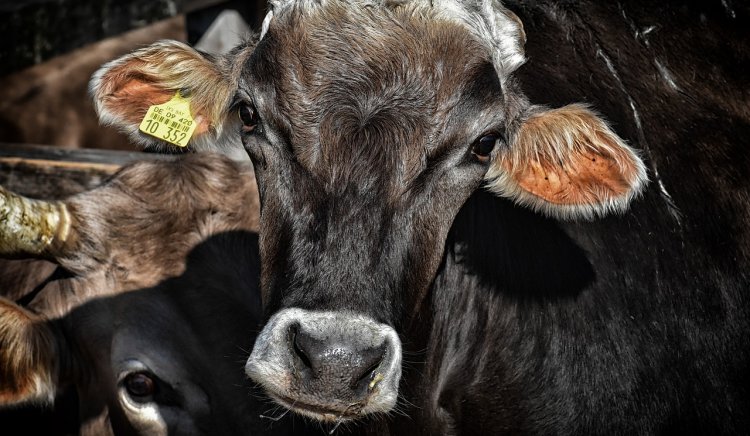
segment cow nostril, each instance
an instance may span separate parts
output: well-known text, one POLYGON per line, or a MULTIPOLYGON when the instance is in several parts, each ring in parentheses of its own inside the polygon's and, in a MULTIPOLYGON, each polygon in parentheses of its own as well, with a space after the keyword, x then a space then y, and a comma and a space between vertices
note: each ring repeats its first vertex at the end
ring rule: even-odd
POLYGON ((298 342, 299 330, 299 326, 295 324, 290 329, 291 341, 294 352, 305 367, 311 369, 313 368, 312 362, 307 354, 299 344, 298 342))
POLYGON ((378 347, 377 351, 369 356, 369 362, 365 362, 362 366, 364 368, 354 380, 351 386, 352 389, 356 389, 365 386, 370 386, 371 382, 376 379, 377 375, 376 372, 384 360, 385 354, 385 349, 378 347))
POLYGON ((317 389, 330 389, 340 394, 348 391, 347 395, 361 399, 366 398, 387 375, 383 367, 388 355, 388 341, 384 341, 380 345, 374 346, 363 341, 358 337, 343 337, 325 332, 311 331, 310 327, 300 323, 292 323, 288 328, 288 355, 291 360, 289 369, 293 372, 294 382, 307 386, 318 386, 317 389))

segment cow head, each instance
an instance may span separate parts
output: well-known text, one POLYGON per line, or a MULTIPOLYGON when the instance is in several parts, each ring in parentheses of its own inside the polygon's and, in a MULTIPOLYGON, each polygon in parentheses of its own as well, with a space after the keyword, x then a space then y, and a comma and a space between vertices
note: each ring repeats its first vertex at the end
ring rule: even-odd
POLYGON ((523 62, 524 33, 518 18, 496 1, 337 1, 277 1, 273 2, 260 37, 221 60, 202 58, 188 47, 161 43, 116 62, 96 76, 94 91, 106 120, 132 130, 145 105, 134 98, 125 110, 108 100, 127 97, 141 89, 161 89, 165 100, 178 87, 204 86, 217 91, 195 89, 195 111, 206 119, 209 134, 238 134, 254 164, 262 202, 261 226, 262 288, 268 319, 245 369, 278 402, 298 412, 322 420, 344 420, 392 410, 397 400, 401 370, 400 335, 425 298, 440 265, 447 233, 456 214, 473 191, 482 187, 555 218, 589 218, 623 210, 647 181, 642 160, 592 111, 580 103, 552 110, 530 104, 517 87, 512 74, 523 62), (139 83, 144 68, 154 72, 147 85, 139 83), (195 63, 188 71, 169 59, 195 63), (134 78, 122 79, 131 70, 134 78))
MULTIPOLYGON (((162 435, 167 434, 242 434, 263 429, 258 415, 268 407, 252 397, 242 367, 261 319, 257 238, 251 231, 257 227, 257 191, 250 171, 222 156, 203 155, 158 162, 143 162, 127 166, 101 187, 55 202, 32 200, 0 188, 0 257, 43 258, 60 265, 65 271, 40 282, 24 307, 0 296, 0 409, 26 403, 50 405, 60 393, 74 391, 79 403, 81 434, 99 435, 114 434, 162 435)), ((0 278, 0 293, 6 295, 5 283, 0 278)))

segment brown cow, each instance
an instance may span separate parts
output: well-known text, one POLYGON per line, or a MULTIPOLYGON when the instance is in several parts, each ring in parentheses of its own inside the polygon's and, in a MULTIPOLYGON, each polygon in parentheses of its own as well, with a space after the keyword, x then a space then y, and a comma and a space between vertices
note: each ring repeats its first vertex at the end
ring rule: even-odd
MULTIPOLYGON (((65 413, 77 413, 74 431, 82 435, 131 434, 152 435, 265 434, 269 429, 259 415, 270 407, 257 397, 242 370, 261 319, 258 285, 259 264, 255 231, 258 224, 257 190, 251 169, 220 156, 209 154, 156 162, 129 163, 102 186, 53 203, 25 198, 0 188, 0 256, 44 258, 59 265, 59 272, 26 297, 25 307, 0 296, 0 407, 29 404, 51 405, 56 397, 66 397, 65 413)), ((61 432, 38 420, 23 423, 24 428, 61 432)), ((274 434, 287 432, 284 424, 271 427, 274 434)), ((15 416, 6 411, 2 413, 6 427, 15 416)))

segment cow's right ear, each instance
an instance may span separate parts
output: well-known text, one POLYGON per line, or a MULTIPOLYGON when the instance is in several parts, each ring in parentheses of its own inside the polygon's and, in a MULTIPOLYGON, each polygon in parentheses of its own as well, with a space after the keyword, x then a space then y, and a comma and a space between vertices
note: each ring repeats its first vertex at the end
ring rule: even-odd
POLYGON ((633 198, 642 192, 647 182, 645 165, 637 153, 618 136, 600 116, 582 104, 572 104, 561 108, 549 109, 538 107, 530 108, 528 115, 514 134, 508 147, 495 153, 494 159, 486 176, 489 190, 553 217, 563 219, 592 218, 626 210, 633 198))
POLYGON ((89 85, 89 91, 94 101, 96 110, 102 124, 112 125, 127 133, 133 140, 144 147, 178 149, 176 146, 140 131, 139 127, 151 106, 163 104, 170 101, 178 91, 189 100, 191 114, 196 127, 188 146, 193 149, 220 149, 227 138, 222 137, 222 130, 226 127, 227 109, 234 91, 232 83, 219 64, 187 45, 177 41, 163 40, 103 65, 93 76, 89 85))
POLYGON ((0 296, 0 406, 14 405, 28 403, 53 404, 57 390, 59 371, 58 362, 60 358, 56 344, 56 337, 47 321, 0 296))

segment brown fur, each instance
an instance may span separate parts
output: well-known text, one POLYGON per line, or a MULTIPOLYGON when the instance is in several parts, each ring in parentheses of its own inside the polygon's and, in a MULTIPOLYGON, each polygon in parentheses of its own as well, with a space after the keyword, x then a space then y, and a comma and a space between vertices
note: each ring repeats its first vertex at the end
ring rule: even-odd
POLYGON ((38 286, 51 276, 57 267, 55 264, 44 260, 31 259, 13 260, 0 259, 0 296, 13 300, 17 300, 30 293, 38 286))
POLYGON ((166 162, 142 162, 125 167, 108 183, 96 189, 73 196, 65 201, 73 222, 69 242, 56 256, 55 261, 72 273, 73 277, 56 280, 46 286, 29 306, 34 311, 51 316, 61 315, 93 294, 103 295, 152 286, 167 277, 179 275, 184 269, 185 256, 195 245, 209 235, 219 231, 240 230, 255 231, 258 226, 258 197, 251 170, 246 166, 211 153, 184 157, 192 163, 188 165, 181 160, 166 162))
POLYGON ((266 38, 273 46, 274 58, 269 60, 274 71, 273 84, 278 87, 278 115, 297 157, 303 165, 335 189, 375 176, 394 195, 405 190, 418 174, 423 172, 432 158, 455 144, 433 141, 447 128, 448 114, 459 106, 462 91, 472 83, 467 78, 476 77, 490 60, 487 51, 458 24, 447 20, 436 20, 426 12, 404 7, 375 12, 367 8, 353 11, 333 3, 328 7, 307 11, 303 19, 292 12, 286 24, 278 30, 272 26, 266 38), (350 59, 350 63, 330 62, 340 56, 350 59))
POLYGON ((41 322, 41 318, 5 299, 0 296, 0 367, 0 404, 23 401, 50 402, 54 397, 54 386, 57 380, 58 368, 57 362, 53 358, 55 354, 55 340, 52 332, 47 325, 41 322))

